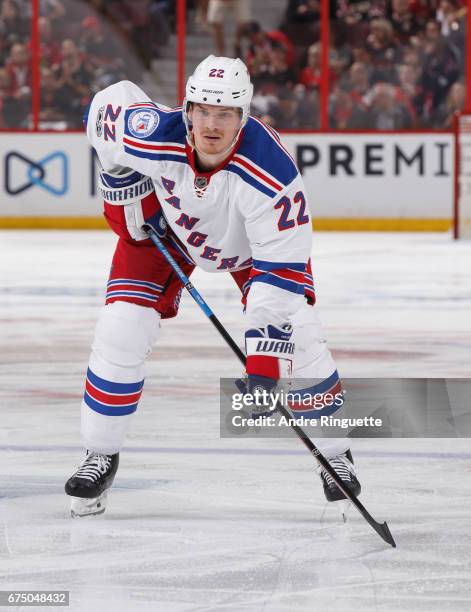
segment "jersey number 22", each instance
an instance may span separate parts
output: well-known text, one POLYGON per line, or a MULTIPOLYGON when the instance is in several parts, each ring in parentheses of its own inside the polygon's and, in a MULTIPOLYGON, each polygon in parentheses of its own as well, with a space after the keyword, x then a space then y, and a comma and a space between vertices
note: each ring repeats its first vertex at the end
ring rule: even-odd
POLYGON ((286 196, 283 196, 274 206, 275 209, 281 209, 281 213, 278 222, 278 227, 279 231, 282 231, 293 228, 293 227, 303 225, 309 222, 309 217, 306 213, 306 201, 302 191, 298 191, 293 198, 294 203, 299 206, 296 218, 289 218, 291 213, 292 203, 290 199, 286 196))

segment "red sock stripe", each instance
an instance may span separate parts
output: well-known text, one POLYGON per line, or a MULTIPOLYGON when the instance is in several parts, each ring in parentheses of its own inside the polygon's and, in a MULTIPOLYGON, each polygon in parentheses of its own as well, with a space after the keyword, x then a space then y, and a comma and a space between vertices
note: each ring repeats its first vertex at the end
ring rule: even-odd
POLYGON ((109 405, 120 406, 137 403, 141 397, 142 390, 138 392, 129 394, 111 394, 100 390, 93 386, 87 378, 86 385, 86 391, 93 400, 109 405))

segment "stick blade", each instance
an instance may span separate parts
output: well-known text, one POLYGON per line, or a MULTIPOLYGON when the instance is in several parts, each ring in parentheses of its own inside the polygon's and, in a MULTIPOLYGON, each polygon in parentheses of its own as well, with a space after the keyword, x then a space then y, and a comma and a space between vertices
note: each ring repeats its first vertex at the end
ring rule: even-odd
POLYGON ((396 548, 396 544, 386 522, 385 521, 382 525, 378 523, 375 524, 374 527, 376 531, 382 538, 382 539, 393 547, 396 548))

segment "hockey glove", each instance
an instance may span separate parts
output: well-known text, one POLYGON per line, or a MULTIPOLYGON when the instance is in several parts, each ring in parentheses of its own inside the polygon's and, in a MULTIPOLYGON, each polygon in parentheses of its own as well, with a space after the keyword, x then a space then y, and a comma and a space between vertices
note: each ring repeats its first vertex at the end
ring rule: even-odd
MULTIPOLYGON (((247 381, 237 380, 236 385, 241 392, 252 397, 248 401, 253 401, 252 414, 254 418, 258 416, 265 416, 273 412, 276 408, 276 393, 280 388, 278 382, 280 378, 289 378, 291 374, 294 345, 291 341, 292 329, 291 324, 286 324, 280 327, 272 325, 262 328, 248 329, 245 335, 247 360, 246 365, 247 381)), ((246 398, 245 402, 249 406, 246 398)))
POLYGON ((249 375, 244 379, 239 379, 234 382, 240 393, 244 394, 244 404, 253 419, 262 416, 268 416, 275 412, 277 403, 275 394, 277 389, 277 380, 263 376, 249 375))
POLYGON ((100 171, 100 187, 104 202, 104 215, 113 231, 123 238, 139 241, 148 239, 148 234, 143 227, 146 223, 152 227, 159 237, 163 238, 166 233, 167 225, 155 192, 152 180, 136 171, 125 168, 119 168, 111 172, 100 171))

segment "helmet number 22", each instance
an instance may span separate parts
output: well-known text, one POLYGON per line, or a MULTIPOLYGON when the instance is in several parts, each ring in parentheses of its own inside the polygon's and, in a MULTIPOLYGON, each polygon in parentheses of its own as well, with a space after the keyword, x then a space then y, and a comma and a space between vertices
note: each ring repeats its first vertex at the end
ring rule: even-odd
POLYGON ((293 227, 303 225, 309 222, 309 217, 306 213, 306 201, 302 191, 298 191, 293 198, 294 203, 298 205, 299 207, 296 217, 296 220, 290 217, 292 205, 290 198, 283 196, 274 206, 275 209, 281 209, 281 213, 278 222, 278 227, 279 231, 282 231, 293 228, 293 227))
POLYGON ((209 77, 214 77, 223 78, 224 74, 224 69, 211 68, 209 72, 209 77))

